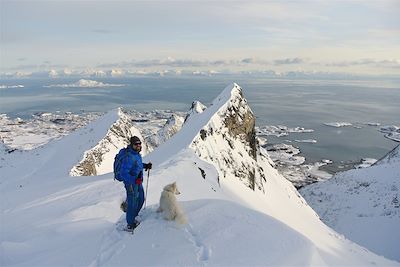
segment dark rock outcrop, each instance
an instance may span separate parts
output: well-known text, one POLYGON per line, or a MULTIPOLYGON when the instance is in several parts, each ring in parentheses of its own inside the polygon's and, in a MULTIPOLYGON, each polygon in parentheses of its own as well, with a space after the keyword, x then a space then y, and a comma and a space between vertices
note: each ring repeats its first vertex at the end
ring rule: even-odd
POLYGON ((210 121, 202 128, 197 136, 192 142, 191 146, 199 157, 215 165, 219 173, 220 178, 236 177, 253 190, 258 189, 264 192, 264 187, 266 179, 262 165, 269 164, 267 158, 259 152, 255 128, 255 117, 243 95, 242 90, 238 85, 235 84, 230 87, 227 87, 220 97, 221 99, 229 95, 229 99, 212 117, 210 121))

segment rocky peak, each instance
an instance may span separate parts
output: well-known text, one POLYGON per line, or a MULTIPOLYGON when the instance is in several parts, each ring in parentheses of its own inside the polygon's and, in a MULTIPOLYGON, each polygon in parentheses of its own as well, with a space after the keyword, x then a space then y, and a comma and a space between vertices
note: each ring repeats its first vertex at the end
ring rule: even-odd
POLYGON ((189 118, 191 116, 194 114, 198 114, 203 112, 207 107, 204 105, 199 101, 193 101, 191 107, 188 112, 184 120, 185 123, 189 118))
POLYGON ((117 110, 119 119, 111 126, 106 135, 92 148, 84 153, 82 160, 73 167, 70 172, 70 176, 88 176, 106 174, 104 173, 112 172, 113 161, 115 156, 121 148, 126 147, 129 143, 130 137, 136 135, 143 141, 142 153, 143 155, 148 153, 148 148, 139 130, 133 126, 132 117, 120 108, 117 110))
POLYGON ((230 134, 235 138, 242 140, 243 144, 244 144, 250 148, 249 154, 252 158, 256 160, 257 144, 256 140, 255 121, 255 117, 253 113, 248 105, 247 100, 243 96, 242 91, 240 87, 238 87, 237 92, 234 97, 230 99, 229 104, 225 112, 224 119, 224 124, 228 129, 230 134))
POLYGON ((215 165, 219 173, 219 179, 229 177, 235 177, 241 180, 247 186, 255 190, 255 188, 264 191, 264 184, 266 180, 263 170, 263 166, 270 166, 266 157, 259 152, 255 128, 255 118, 246 100, 243 95, 242 89, 236 84, 232 84, 225 89, 214 101, 212 106, 219 105, 219 109, 203 127, 190 145, 199 157, 215 165))

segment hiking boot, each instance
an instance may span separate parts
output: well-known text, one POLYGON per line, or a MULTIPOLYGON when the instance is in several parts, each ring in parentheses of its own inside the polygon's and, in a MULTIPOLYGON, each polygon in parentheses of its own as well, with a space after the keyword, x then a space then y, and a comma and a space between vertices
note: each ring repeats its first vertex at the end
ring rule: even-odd
POLYGON ((135 220, 133 224, 128 224, 127 226, 127 230, 133 230, 141 223, 139 221, 135 220))

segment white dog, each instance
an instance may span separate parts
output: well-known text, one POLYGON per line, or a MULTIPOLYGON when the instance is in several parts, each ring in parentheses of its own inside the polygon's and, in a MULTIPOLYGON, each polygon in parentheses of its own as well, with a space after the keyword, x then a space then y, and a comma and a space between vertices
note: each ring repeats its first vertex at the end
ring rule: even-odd
POLYGON ((175 195, 179 195, 180 193, 177 187, 177 185, 175 181, 174 183, 166 185, 161 193, 159 207, 157 211, 158 212, 162 212, 164 216, 164 219, 169 220, 176 220, 178 223, 183 224, 187 223, 186 217, 184 215, 176 199, 175 195))

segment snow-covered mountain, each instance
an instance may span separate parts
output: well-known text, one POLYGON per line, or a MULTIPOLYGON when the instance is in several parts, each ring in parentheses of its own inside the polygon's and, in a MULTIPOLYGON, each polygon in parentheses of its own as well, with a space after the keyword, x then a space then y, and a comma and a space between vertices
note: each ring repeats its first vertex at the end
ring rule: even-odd
MULTIPOLYGON (((251 110, 242 94, 242 89, 235 84, 226 88, 213 102, 210 107, 202 112, 191 112, 189 119, 186 120, 184 128, 176 134, 177 137, 158 148, 157 156, 161 155, 163 159, 161 160, 151 154, 149 158, 158 163, 173 155, 177 150, 170 151, 171 146, 182 150, 182 142, 188 147, 192 149, 201 159, 215 166, 218 173, 218 180, 233 177, 239 178, 246 186, 254 190, 256 186, 260 191, 264 191, 265 176, 262 166, 263 155, 259 151, 255 131, 255 118, 251 110), (260 161, 258 165, 257 160, 260 161)), ((197 109, 193 108, 199 104, 192 105, 192 111, 197 109)))
MULTIPOLYGON (((245 185, 254 190, 257 188, 265 193, 264 185, 266 181, 264 168, 272 167, 264 160, 265 158, 259 151, 255 130, 255 117, 242 93, 241 88, 234 83, 233 88, 228 87, 213 103, 214 107, 218 105, 219 109, 200 130, 192 142, 190 146, 200 158, 214 165, 219 173, 219 179, 231 177, 239 178, 245 185)), ((191 120, 196 121, 195 116, 191 120)))
POLYGON ((184 120, 183 118, 175 114, 172 114, 158 132, 148 138, 150 143, 154 147, 156 147, 163 143, 170 138, 180 130, 183 124, 184 120))
POLYGON ((118 112, 114 111, 108 113, 95 122, 63 138, 31 151, 3 154, 1 158, 0 194, 1 212, 0 245, 1 265, 58 266, 132 266, 284 266, 293 265, 310 266, 321 265, 325 266, 348 265, 369 266, 400 265, 374 254, 341 236, 321 222, 315 213, 298 193, 295 188, 268 163, 268 158, 260 152, 254 133, 254 117, 238 85, 234 84, 227 87, 203 113, 194 114, 175 135, 144 158, 144 162, 152 161, 154 167, 150 174, 146 206, 141 215, 143 221, 133 236, 117 229, 124 223, 124 215, 119 208, 120 201, 126 196, 122 184, 114 181, 112 173, 96 176, 69 177, 70 169, 82 159, 82 155, 100 142, 109 133, 110 127, 119 120, 118 112), (176 180, 182 194, 178 198, 188 219, 188 225, 179 226, 175 223, 164 221, 156 211, 163 186, 176 180))
POLYGON ((338 232, 345 235, 348 238, 362 245, 378 254, 394 260, 400 261, 400 232, 399 230, 400 222, 400 147, 399 145, 369 168, 357 169, 339 173, 329 180, 311 185, 302 189, 301 192, 308 202, 318 213, 323 221, 338 232))
POLYGON ((121 109, 118 109, 118 118, 115 123, 113 123, 105 136, 92 148, 84 152, 83 159, 72 168, 70 172, 70 176, 78 176, 99 175, 112 172, 113 170, 113 165, 114 157, 122 147, 126 147, 129 143, 129 137, 136 135, 143 141, 142 150, 142 154, 146 155, 149 149, 139 130, 133 125, 131 117, 121 109))
POLYGON ((382 158, 373 164, 375 165, 392 164, 399 164, 400 160, 400 144, 393 149, 393 150, 388 153, 382 158))
POLYGON ((106 84, 102 82, 99 82, 94 80, 80 79, 79 81, 67 84, 54 84, 43 86, 46 87, 51 88, 55 87, 66 88, 93 88, 112 87, 117 87, 126 86, 123 84, 106 84))
POLYGON ((186 122, 191 116, 195 114, 202 113, 207 107, 204 105, 199 101, 193 101, 191 107, 186 116, 184 120, 186 122))

